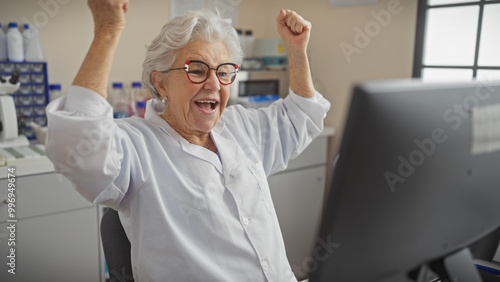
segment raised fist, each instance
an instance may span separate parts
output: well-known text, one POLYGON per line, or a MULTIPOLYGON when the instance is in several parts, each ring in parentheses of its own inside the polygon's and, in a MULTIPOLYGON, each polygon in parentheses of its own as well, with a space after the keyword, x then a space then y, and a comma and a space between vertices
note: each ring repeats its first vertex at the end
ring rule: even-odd
POLYGON ((304 51, 306 50, 310 35, 310 31, 312 27, 311 23, 303 18, 295 12, 290 10, 281 10, 276 18, 277 24, 277 29, 284 43, 287 47, 289 51, 304 51))
POLYGON ((95 26, 95 32, 105 31, 118 32, 123 30, 125 26, 125 14, 128 9, 128 0, 88 0, 88 4, 92 13, 95 26))

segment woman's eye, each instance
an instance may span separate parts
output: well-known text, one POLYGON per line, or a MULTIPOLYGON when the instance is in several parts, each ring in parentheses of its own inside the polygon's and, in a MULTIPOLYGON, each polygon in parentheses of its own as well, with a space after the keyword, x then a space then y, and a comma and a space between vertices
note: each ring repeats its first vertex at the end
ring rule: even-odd
POLYGON ((190 69, 189 74, 198 75, 203 75, 206 73, 202 70, 191 70, 190 69))
POLYGON ((218 72, 219 77, 227 77, 228 75, 228 73, 226 72, 218 72))

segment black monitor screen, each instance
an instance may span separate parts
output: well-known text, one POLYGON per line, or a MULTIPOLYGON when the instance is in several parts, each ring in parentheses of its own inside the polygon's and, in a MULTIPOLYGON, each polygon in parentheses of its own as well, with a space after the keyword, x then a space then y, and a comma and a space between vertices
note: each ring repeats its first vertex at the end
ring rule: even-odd
POLYGON ((500 219, 500 82, 428 83, 413 81, 370 82, 357 85, 353 94, 338 159, 334 169, 332 183, 317 245, 306 265, 312 271, 311 282, 322 281, 356 282, 365 281, 407 281, 409 273, 422 266, 463 249, 499 227, 500 219))

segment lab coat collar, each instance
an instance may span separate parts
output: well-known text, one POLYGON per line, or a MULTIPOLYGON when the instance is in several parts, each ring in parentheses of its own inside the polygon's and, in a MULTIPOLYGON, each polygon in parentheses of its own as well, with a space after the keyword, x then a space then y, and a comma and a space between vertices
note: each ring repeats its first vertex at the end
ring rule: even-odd
MULTIPOLYGON (((211 133, 212 139, 217 147, 221 163, 222 163, 222 171, 224 176, 228 176, 229 176, 233 169, 237 164, 235 160, 237 145, 236 141, 229 136, 230 134, 223 122, 219 121, 217 125, 212 129, 211 133)), ((230 179, 226 177, 226 182, 230 179)))
POLYGON ((226 128, 224 122, 219 121, 211 131, 211 137, 218 149, 220 158, 212 152, 202 147, 190 143, 176 131, 160 116, 164 110, 164 104, 159 100, 155 99, 151 99, 147 102, 145 118, 163 130, 168 135, 177 141, 184 151, 196 157, 211 163, 215 166, 219 173, 226 175, 229 175, 235 165, 234 162, 234 158, 236 151, 236 142, 230 138, 229 133, 226 128))
POLYGON ((160 100, 156 99, 151 99, 147 102, 146 106, 145 119, 150 121, 161 129, 168 135, 175 139, 175 140, 179 142, 183 139, 186 140, 172 128, 160 115, 164 112, 164 104, 160 100))

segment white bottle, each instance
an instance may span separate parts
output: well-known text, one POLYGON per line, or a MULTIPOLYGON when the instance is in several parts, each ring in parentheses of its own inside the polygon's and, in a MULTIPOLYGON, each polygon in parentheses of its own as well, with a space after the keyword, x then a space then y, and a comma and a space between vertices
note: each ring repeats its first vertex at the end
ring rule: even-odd
POLYGON ((29 40, 32 35, 31 34, 29 28, 29 24, 24 24, 23 27, 22 35, 23 39, 23 48, 25 56, 26 56, 27 46, 29 40))
POLYGON ((25 24, 24 27, 23 34, 22 32, 23 37, 24 53, 26 61, 35 62, 45 61, 45 56, 40 41, 39 34, 39 30, 35 27, 30 28, 28 24, 25 24))
POLYGON ((50 84, 49 87, 49 95, 50 101, 52 101, 62 96, 61 85, 62 84, 50 84))
POLYGON ((7 38, 7 45, 8 57, 9 61, 16 62, 20 62, 24 61, 24 56, 23 43, 22 36, 18 28, 18 24, 14 22, 10 22, 12 23, 9 23, 9 28, 6 36, 7 38))
POLYGON ((0 25, 0 61, 7 61, 7 41, 6 36, 5 34, 1 28, 1 23, 0 25))

